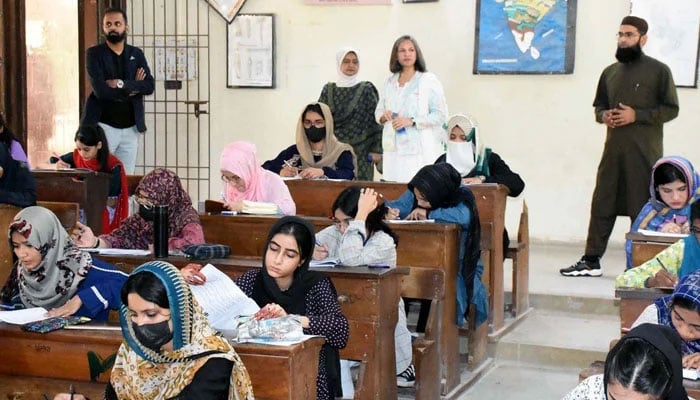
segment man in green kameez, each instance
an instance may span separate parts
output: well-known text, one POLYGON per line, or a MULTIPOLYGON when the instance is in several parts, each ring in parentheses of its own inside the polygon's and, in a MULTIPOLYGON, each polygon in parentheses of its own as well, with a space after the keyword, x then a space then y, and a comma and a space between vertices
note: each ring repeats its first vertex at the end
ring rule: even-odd
POLYGON ((622 20, 618 35, 617 62, 605 68, 600 78, 594 102, 596 120, 608 126, 604 150, 598 167, 596 185, 593 195, 585 255, 571 266, 560 270, 561 274, 567 276, 601 276, 600 259, 604 253, 617 216, 629 216, 633 221, 649 197, 649 188, 652 165, 663 155, 663 124, 675 118, 680 110, 671 70, 665 64, 644 54, 642 48, 647 40, 648 24, 643 18, 628 16, 622 20))

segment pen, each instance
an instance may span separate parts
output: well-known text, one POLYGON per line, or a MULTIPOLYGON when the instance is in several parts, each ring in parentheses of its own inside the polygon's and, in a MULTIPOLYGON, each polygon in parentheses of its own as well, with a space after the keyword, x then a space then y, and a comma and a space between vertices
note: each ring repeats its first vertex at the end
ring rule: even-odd
POLYGON ((668 270, 662 262, 657 256, 656 258, 655 258, 663 269, 667 272, 668 272, 668 270))

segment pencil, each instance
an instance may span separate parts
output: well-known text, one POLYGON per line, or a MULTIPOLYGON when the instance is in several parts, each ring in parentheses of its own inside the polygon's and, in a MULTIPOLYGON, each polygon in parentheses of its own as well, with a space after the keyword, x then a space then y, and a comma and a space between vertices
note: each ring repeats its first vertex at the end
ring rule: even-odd
POLYGON ((658 257, 656 257, 656 262, 657 260, 659 264, 667 273, 668 271, 668 270, 663 263, 658 257))

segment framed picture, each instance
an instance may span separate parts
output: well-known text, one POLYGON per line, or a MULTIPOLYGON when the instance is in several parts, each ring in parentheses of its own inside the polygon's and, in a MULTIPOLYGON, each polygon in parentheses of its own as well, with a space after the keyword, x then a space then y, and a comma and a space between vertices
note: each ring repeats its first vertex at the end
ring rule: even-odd
POLYGON ((214 8, 229 24, 234 20, 239 11, 243 6, 246 0, 207 0, 210 6, 214 8))
POLYGON ((573 74, 575 46, 576 0, 514 0, 503 2, 488 0, 477 0, 475 50, 473 74, 573 74))
POLYGON ((239 14, 228 27, 227 38, 227 87, 274 88, 274 14, 239 14))

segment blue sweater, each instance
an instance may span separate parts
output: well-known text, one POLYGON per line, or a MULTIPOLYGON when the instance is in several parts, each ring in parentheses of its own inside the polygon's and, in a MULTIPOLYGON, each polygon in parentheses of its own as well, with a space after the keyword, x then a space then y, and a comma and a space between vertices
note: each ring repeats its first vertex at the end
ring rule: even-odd
MULTIPOLYGON (((330 179, 339 179, 352 180, 355 178, 354 171, 353 154, 349 151, 344 151, 338 158, 333 168, 329 167, 324 167, 322 168, 326 177, 330 179)), ((281 170, 284 166, 284 162, 289 160, 299 153, 297 146, 295 144, 280 152, 276 158, 263 163, 262 167, 275 173, 279 174, 281 170)), ((319 156, 315 156, 315 161, 319 161, 322 158, 319 156)), ((299 161, 295 167, 300 167, 301 165, 299 161)))

